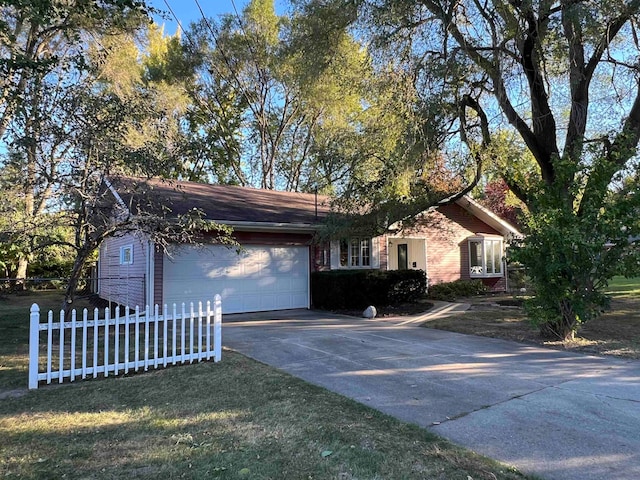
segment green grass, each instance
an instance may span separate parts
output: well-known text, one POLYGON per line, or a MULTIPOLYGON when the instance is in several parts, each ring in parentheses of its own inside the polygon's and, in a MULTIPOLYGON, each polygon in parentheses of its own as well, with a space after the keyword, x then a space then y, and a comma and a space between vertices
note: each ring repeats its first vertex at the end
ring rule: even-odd
MULTIPOLYGON (((0 398, 0 478, 207 479, 463 479, 517 479, 525 477, 514 470, 455 446, 418 427, 401 422, 356 402, 305 382, 232 352, 225 352, 221 363, 203 363, 159 370, 144 374, 46 387, 0 398)), ((0 316, 3 332, 11 332, 9 336, 0 335, 0 350, 4 361, 8 350, 14 367, 0 369, 0 388, 26 385, 26 339, 29 300, 3 299, 0 305, 0 316)))
POLYGON ((613 298, 633 298, 640 299, 640 278, 628 278, 617 276, 610 281, 607 291, 613 298))
MULTIPOLYGON (((31 305, 36 302, 40 305, 42 319, 46 317, 46 311, 50 310, 59 311, 62 304, 62 296, 59 292, 51 291, 27 292, 19 294, 6 294, 0 296, 0 392, 8 390, 26 387, 28 379, 28 357, 29 315, 31 305)), ((86 300, 80 300, 73 306, 78 309, 92 307, 86 300)))

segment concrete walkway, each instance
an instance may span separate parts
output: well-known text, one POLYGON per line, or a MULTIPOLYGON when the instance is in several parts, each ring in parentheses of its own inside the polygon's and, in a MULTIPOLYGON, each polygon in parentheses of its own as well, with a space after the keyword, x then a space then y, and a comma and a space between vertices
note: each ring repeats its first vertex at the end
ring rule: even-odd
POLYGON ((427 428, 461 445, 547 479, 640 479, 640 362, 573 354, 495 339, 464 335, 419 327, 408 321, 375 321, 300 310, 247 316, 224 316, 223 344, 244 354, 373 407, 398 418, 427 428))
POLYGON ((433 307, 426 312, 422 314, 412 316, 390 317, 384 317, 379 320, 395 323, 399 325, 420 325, 428 321, 446 317, 458 313, 467 311, 472 306, 468 303, 452 303, 441 301, 432 301, 433 307))

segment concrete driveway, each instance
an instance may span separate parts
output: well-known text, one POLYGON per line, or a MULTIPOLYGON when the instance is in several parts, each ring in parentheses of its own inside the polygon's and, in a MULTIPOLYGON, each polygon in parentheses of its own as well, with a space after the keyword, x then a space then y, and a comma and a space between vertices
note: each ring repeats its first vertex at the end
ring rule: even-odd
POLYGON ((440 331, 397 322, 370 320, 299 310, 275 313, 227 316, 223 320, 223 345, 313 383, 342 394, 403 420, 417 424, 470 449, 547 479, 640 479, 640 362, 573 354, 505 341, 440 331))

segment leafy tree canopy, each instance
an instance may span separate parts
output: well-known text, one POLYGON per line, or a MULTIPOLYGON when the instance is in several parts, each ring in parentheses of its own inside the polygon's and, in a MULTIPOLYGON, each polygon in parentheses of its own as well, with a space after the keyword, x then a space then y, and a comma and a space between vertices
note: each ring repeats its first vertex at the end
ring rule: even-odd
POLYGON ((530 228, 521 249, 540 294, 531 306, 531 314, 543 323, 547 331, 562 337, 571 336, 579 324, 594 316, 604 306, 602 288, 621 260, 634 253, 627 240, 617 233, 623 225, 631 230, 638 200, 632 191, 618 199, 617 205, 611 205, 611 185, 621 175, 636 168, 635 157, 640 131, 640 84, 638 80, 638 44, 635 31, 640 12, 640 0, 614 0, 606 3, 588 0, 529 1, 425 0, 416 3, 397 0, 300 1, 300 8, 308 14, 331 16, 333 29, 351 28, 360 39, 371 46, 379 69, 389 65, 412 74, 414 88, 431 116, 450 156, 455 150, 482 160, 487 164, 504 163, 502 173, 512 192, 524 201, 532 214, 530 228), (505 133, 534 160, 536 168, 518 166, 519 159, 506 155, 503 146, 505 133), (568 253, 583 248, 591 253, 573 256, 568 253), (612 268, 596 267, 605 258, 612 268), (541 291, 553 284, 547 295, 541 291))

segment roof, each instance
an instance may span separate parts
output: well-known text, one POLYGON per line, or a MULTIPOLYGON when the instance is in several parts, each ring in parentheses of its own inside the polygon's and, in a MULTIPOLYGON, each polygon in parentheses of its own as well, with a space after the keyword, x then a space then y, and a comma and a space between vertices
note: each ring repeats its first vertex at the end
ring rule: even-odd
POLYGON ((253 227, 268 226, 312 226, 322 222, 330 211, 330 202, 327 196, 304 193, 286 192, 228 185, 216 185, 185 181, 123 177, 111 179, 112 190, 130 210, 135 210, 141 198, 148 198, 151 208, 163 207, 169 209, 173 216, 183 215, 195 208, 203 211, 206 220, 233 225, 236 229, 244 225, 253 227))
MULTIPOLYGON (((116 177, 110 180, 111 189, 121 203, 133 212, 142 201, 151 209, 168 208, 171 215, 183 215, 195 208, 203 211, 206 220, 231 225, 237 230, 248 229, 254 230, 265 229, 280 229, 313 231, 324 221, 330 212, 330 200, 328 196, 306 193, 288 192, 227 185, 216 185, 185 181, 170 180, 155 178, 116 177)), ((467 195, 454 202, 505 236, 522 237, 522 232, 467 195)))

